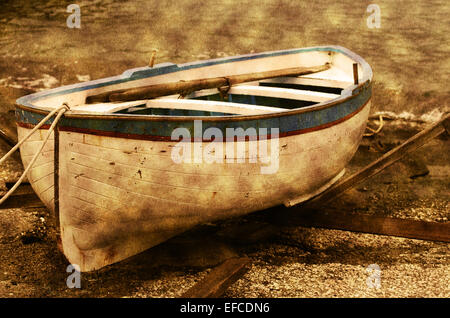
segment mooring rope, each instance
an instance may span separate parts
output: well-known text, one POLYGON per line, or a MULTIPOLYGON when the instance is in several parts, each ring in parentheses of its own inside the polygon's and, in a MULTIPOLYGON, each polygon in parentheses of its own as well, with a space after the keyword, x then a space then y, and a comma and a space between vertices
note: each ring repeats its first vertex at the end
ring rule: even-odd
POLYGON ((364 133, 363 137, 369 137, 378 134, 380 132, 384 125, 383 116, 381 115, 379 115, 379 119, 380 123, 378 128, 376 130, 371 128, 368 126, 366 126, 366 129, 371 131, 371 133, 364 133))
POLYGON ((0 159, 0 164, 4 162, 12 153, 18 149, 23 142, 24 142, 38 129, 50 118, 56 113, 57 114, 53 122, 48 130, 47 134, 41 146, 37 152, 36 152, 28 165, 17 182, 14 185, 0 200, 0 205, 14 192, 21 183, 37 159, 39 155, 42 151, 56 125, 62 116, 69 108, 65 103, 64 105, 50 112, 45 118, 40 121, 26 137, 21 140, 5 155, 0 159))

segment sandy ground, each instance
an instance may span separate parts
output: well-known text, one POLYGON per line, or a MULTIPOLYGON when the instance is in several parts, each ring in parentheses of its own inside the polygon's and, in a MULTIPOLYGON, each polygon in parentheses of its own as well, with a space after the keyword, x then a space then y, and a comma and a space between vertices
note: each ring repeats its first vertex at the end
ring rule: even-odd
MULTIPOLYGON (((449 106, 450 48, 448 42, 450 23, 450 6, 446 0, 416 1, 375 1, 381 7, 381 29, 367 28, 367 3, 360 1, 187 1, 135 1, 127 3, 112 0, 76 1, 81 7, 81 29, 68 29, 66 6, 74 1, 3 1, 0 7, 0 114, 2 124, 13 121, 12 109, 15 98, 37 90, 118 74, 129 68, 144 66, 148 61, 153 48, 158 49, 157 63, 169 61, 178 63, 245 53, 327 44, 338 44, 357 52, 371 64, 375 74, 373 111, 391 111, 403 117, 435 121, 449 106)), ((255 213, 246 217, 202 226, 132 258, 93 273, 82 274, 81 289, 67 289, 67 262, 55 247, 53 217, 44 209, 0 210, 0 297, 174 297, 180 295, 207 274, 211 267, 232 256, 249 256, 253 264, 248 273, 227 291, 225 297, 450 297, 450 253, 448 244, 340 231, 274 225, 277 209, 255 213), (381 269, 380 288, 369 288, 367 266, 377 264, 381 269), (256 226, 268 230, 255 239, 248 236, 249 229, 256 226)), ((431 142, 406 159, 354 189, 328 207, 354 213, 377 214, 447 223, 449 216, 449 139, 441 138, 431 142)), ((379 136, 365 139, 348 170, 354 171, 427 125, 401 121, 389 121, 379 136)), ((14 180, 23 169, 17 156, 7 162, 0 168, 0 181, 14 180)), ((7 152, 8 146, 0 142, 0 154, 7 152)))

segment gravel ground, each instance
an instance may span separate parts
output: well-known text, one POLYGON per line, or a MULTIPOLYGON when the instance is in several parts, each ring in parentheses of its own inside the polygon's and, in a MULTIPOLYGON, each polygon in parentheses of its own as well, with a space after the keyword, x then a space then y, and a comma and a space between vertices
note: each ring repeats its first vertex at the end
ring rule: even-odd
MULTIPOLYGON (((450 297, 450 251, 448 243, 435 242, 342 231, 276 224, 272 222, 278 210, 254 213, 244 217, 201 226, 136 256, 93 273, 82 273, 82 289, 69 289, 66 285, 68 263, 57 249, 54 240, 55 229, 52 215, 44 208, 37 208, 0 210, 0 297, 131 297, 136 298, 159 297, 179 297, 209 272, 211 268, 231 257, 244 256, 251 258, 252 264, 248 272, 228 289, 224 297, 296 297, 450 297), (367 271, 374 264, 379 267, 379 289, 374 280, 367 281, 376 273, 367 271)), ((436 139, 416 152, 414 157, 405 159, 358 186, 323 208, 341 210, 355 214, 373 214, 442 222, 449 222, 449 180, 446 170, 450 147, 447 139, 436 139), (412 178, 429 166, 434 167, 426 175, 412 178)), ((387 145, 395 144, 395 140, 403 137, 391 122, 376 140, 364 140, 348 170, 353 171, 380 154, 371 148, 381 140, 387 145)), ((2 180, 12 180, 22 168, 12 163, 2 170, 2 180)), ((412 125, 408 135, 415 133, 418 128, 412 125)), ((8 148, 3 144, 2 153, 8 148)))
MULTIPOLYGON (((350 174, 418 131, 449 109, 448 71, 449 59, 448 41, 450 8, 445 0, 387 2, 381 1, 381 29, 369 29, 366 24, 368 4, 354 1, 255 1, 213 0, 199 4, 190 0, 171 2, 140 1, 120 2, 112 0, 80 1, 82 22, 81 29, 66 28, 66 7, 74 1, 44 0, 5 1, 0 6, 0 123, 14 122, 13 105, 17 97, 47 88, 120 74, 125 70, 147 64, 153 48, 158 48, 157 63, 170 61, 176 63, 248 53, 336 43, 349 48, 367 59, 374 71, 373 115, 379 111, 398 120, 387 121, 381 133, 374 137, 365 138, 348 168, 350 174)), ((80 289, 67 289, 67 262, 56 248, 54 218, 45 208, 0 210, 0 297, 178 297, 203 278, 213 267, 230 257, 247 256, 253 261, 251 269, 226 292, 225 297, 450 297, 450 251, 449 244, 341 231, 277 225, 272 223, 277 211, 255 213, 245 217, 202 226, 136 256, 92 273, 82 273, 80 289), (367 279, 375 274, 366 270, 372 264, 379 265, 379 288, 369 288, 367 279), (248 235, 259 226, 258 234, 248 235)), ((438 138, 323 208, 353 213, 389 216, 440 222, 449 222, 450 150, 448 138, 438 138)), ((4 183, 17 179, 22 170, 19 155, 0 167, 0 192, 5 189, 4 183)), ((0 156, 8 150, 8 146, 0 141, 0 156)))
POLYGON ((257 259, 250 271, 227 292, 227 297, 448 297, 450 293, 450 276, 448 243, 433 243, 406 239, 354 233, 334 230, 297 228, 289 233, 288 245, 272 245, 263 249, 251 256, 257 259), (367 281, 371 274, 367 270, 371 264, 377 264, 380 269, 380 287, 369 287, 367 281))

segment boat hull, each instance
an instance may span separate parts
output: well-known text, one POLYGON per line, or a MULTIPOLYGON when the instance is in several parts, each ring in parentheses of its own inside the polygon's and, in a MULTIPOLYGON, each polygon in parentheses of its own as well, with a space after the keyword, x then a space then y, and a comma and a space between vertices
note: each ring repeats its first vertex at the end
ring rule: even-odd
MULTIPOLYGON (((114 137, 63 130, 59 132, 60 149, 59 160, 59 211, 61 238, 63 251, 70 263, 79 265, 82 271, 94 270, 129 257, 158 244, 196 225, 240 215, 282 204, 298 203, 325 189, 345 167, 356 151, 364 131, 370 108, 370 99, 352 115, 345 120, 322 129, 278 138, 278 166, 274 173, 262 174, 260 169, 269 165, 259 160, 250 163, 249 152, 245 152, 244 162, 227 162, 174 163, 172 156, 177 141, 161 141, 114 137)), ((53 146, 50 141, 29 173, 28 177, 35 191, 49 209, 54 210, 53 146)), ((25 166, 45 135, 45 130, 38 130, 30 140, 21 147, 22 160, 25 166)), ((19 138, 25 135, 30 128, 18 126, 19 138)))
MULTIPOLYGON (((65 86, 21 97, 17 102, 16 112, 19 140, 23 139, 51 111, 64 105, 68 108, 57 124, 57 131, 53 133, 27 176, 34 190, 47 207, 54 212, 59 229, 62 250, 70 263, 78 265, 82 271, 91 271, 122 260, 160 243, 196 225, 241 215, 279 205, 293 206, 325 190, 343 174, 344 169, 356 151, 364 132, 370 109, 372 74, 370 66, 360 57, 347 49, 335 45, 245 55, 176 65, 169 63, 129 70, 118 76, 65 86), (318 67, 322 70, 313 74, 265 79, 225 88, 181 93, 185 98, 179 99, 175 96, 165 96, 158 99, 132 101, 128 103, 87 103, 88 97, 164 83, 199 80, 285 70, 294 67, 318 67)), ((40 147, 52 122, 51 117, 20 147, 23 164, 27 166, 40 147)))

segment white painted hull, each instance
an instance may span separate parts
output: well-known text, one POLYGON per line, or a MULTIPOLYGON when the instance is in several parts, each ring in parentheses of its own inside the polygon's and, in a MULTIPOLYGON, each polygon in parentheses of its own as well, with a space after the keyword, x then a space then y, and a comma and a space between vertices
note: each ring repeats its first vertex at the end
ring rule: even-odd
MULTIPOLYGON (((160 243, 198 224, 219 220, 282 204, 288 205, 300 202, 323 190, 346 166, 356 151, 363 134, 370 107, 369 101, 357 114, 342 122, 321 130, 279 138, 279 166, 276 174, 260 174, 261 163, 249 163, 247 157, 244 163, 220 163, 176 164, 171 157, 171 151, 177 142, 137 140, 93 135, 74 132, 60 132, 60 170, 59 174, 60 226, 63 252, 72 264, 78 264, 82 271, 90 271, 124 259, 160 243)), ((54 191, 53 186, 53 142, 50 141, 29 173, 28 177, 35 191, 48 208, 53 210, 54 191)), ((42 141, 46 130, 39 130, 20 148, 24 166, 28 163, 42 141)), ((19 138, 23 137, 30 129, 18 127, 19 138)))

